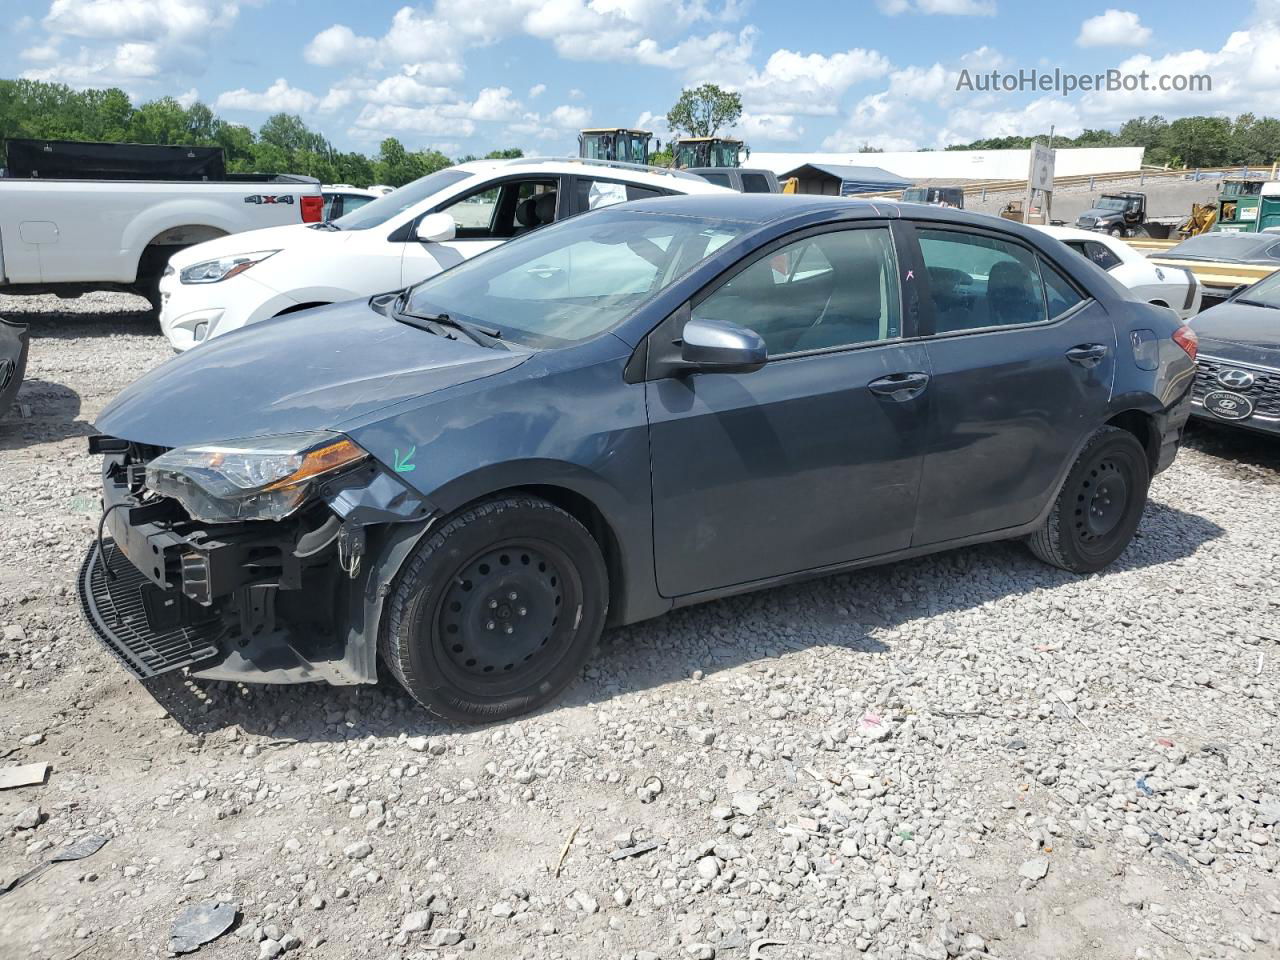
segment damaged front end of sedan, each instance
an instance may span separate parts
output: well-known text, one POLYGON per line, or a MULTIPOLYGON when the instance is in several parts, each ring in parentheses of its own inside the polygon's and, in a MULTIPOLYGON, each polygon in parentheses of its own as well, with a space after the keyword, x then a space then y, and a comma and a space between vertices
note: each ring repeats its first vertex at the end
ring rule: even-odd
POLYGON ((429 524, 434 508, 397 475, 344 435, 327 431, 167 449, 107 436, 91 437, 90 452, 103 455, 103 512, 98 533, 83 562, 78 583, 84 614, 103 643, 135 677, 146 678, 185 668, 199 678, 273 683, 324 682, 338 685, 376 682, 377 627, 391 574, 429 524))

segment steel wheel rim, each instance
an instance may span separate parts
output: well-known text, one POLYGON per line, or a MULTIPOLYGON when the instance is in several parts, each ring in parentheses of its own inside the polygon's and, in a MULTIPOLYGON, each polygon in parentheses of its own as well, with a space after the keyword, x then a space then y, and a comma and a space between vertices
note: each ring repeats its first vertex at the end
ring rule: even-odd
POLYGON ((572 611, 577 609, 582 589, 576 568, 565 552, 545 540, 511 540, 487 547, 459 564, 442 589, 433 620, 438 667, 452 683, 470 693, 494 697, 529 687, 548 676, 564 657, 573 632, 572 611))
POLYGON ((1086 546, 1098 546, 1100 541, 1106 540, 1120 528, 1128 508, 1131 479, 1118 461, 1107 458, 1094 465, 1078 487, 1074 511, 1074 526, 1079 543, 1086 546))

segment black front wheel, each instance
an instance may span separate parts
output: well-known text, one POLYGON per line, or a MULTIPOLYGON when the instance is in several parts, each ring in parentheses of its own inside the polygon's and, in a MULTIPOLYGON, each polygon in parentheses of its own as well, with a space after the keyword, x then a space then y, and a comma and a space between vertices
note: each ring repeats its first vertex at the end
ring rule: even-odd
POLYGON ((1027 540, 1031 550, 1043 561, 1073 572, 1084 573, 1097 571, 1113 562, 1127 547, 1135 533, 1145 507, 1150 477, 1149 463, 1144 448, 1130 432, 1113 427, 1103 427, 1090 438, 1069 473, 1045 525, 1027 540))
POLYGON ((501 720, 534 710, 552 700, 574 681, 597 646, 607 613, 608 577, 598 544, 580 522, 548 502, 534 497, 514 496, 480 503, 451 518, 429 536, 406 561, 390 597, 380 643, 384 661, 413 697, 434 714, 449 720, 475 722, 501 720))

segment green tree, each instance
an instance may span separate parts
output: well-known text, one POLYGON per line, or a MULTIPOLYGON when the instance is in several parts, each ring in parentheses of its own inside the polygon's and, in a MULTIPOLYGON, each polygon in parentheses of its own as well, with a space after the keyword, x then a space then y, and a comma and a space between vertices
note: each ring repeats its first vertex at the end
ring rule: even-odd
POLYGON ((1269 117, 1258 118, 1250 112, 1237 117, 1232 126, 1232 155, 1229 162, 1253 165, 1269 165, 1280 159, 1280 120, 1269 117))
POLYGON ((128 125, 127 136, 132 142, 159 144, 191 144, 187 111, 173 97, 163 97, 143 104, 133 112, 128 125))
POLYGON ((484 159, 515 159, 524 157, 524 151, 520 148, 511 147, 493 150, 485 154, 484 159))
POLYGON ((1186 167, 1220 166, 1228 163, 1232 150, 1232 126, 1230 121, 1216 117, 1187 117, 1170 122, 1165 138, 1165 145, 1172 156, 1180 157, 1186 167))
POLYGON ((322 135, 309 129, 299 116, 280 113, 270 116, 258 131, 258 139, 279 148, 287 153, 306 151, 317 153, 327 152, 330 148, 328 143, 322 135))
POLYGON ((723 128, 731 127, 740 119, 742 112, 742 100, 738 93, 724 90, 716 84, 706 83, 694 88, 683 89, 679 98, 666 117, 667 126, 674 132, 682 132, 693 137, 713 137, 723 128))

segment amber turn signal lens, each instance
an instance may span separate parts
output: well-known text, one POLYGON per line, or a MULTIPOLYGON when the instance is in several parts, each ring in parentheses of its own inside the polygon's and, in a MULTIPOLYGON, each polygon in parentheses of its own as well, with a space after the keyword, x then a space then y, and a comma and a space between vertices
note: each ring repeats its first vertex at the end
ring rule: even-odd
POLYGON ((350 440, 342 439, 333 443, 306 453, 300 466, 291 474, 268 486, 266 490, 275 490, 292 486, 357 462, 368 456, 366 452, 350 440))

